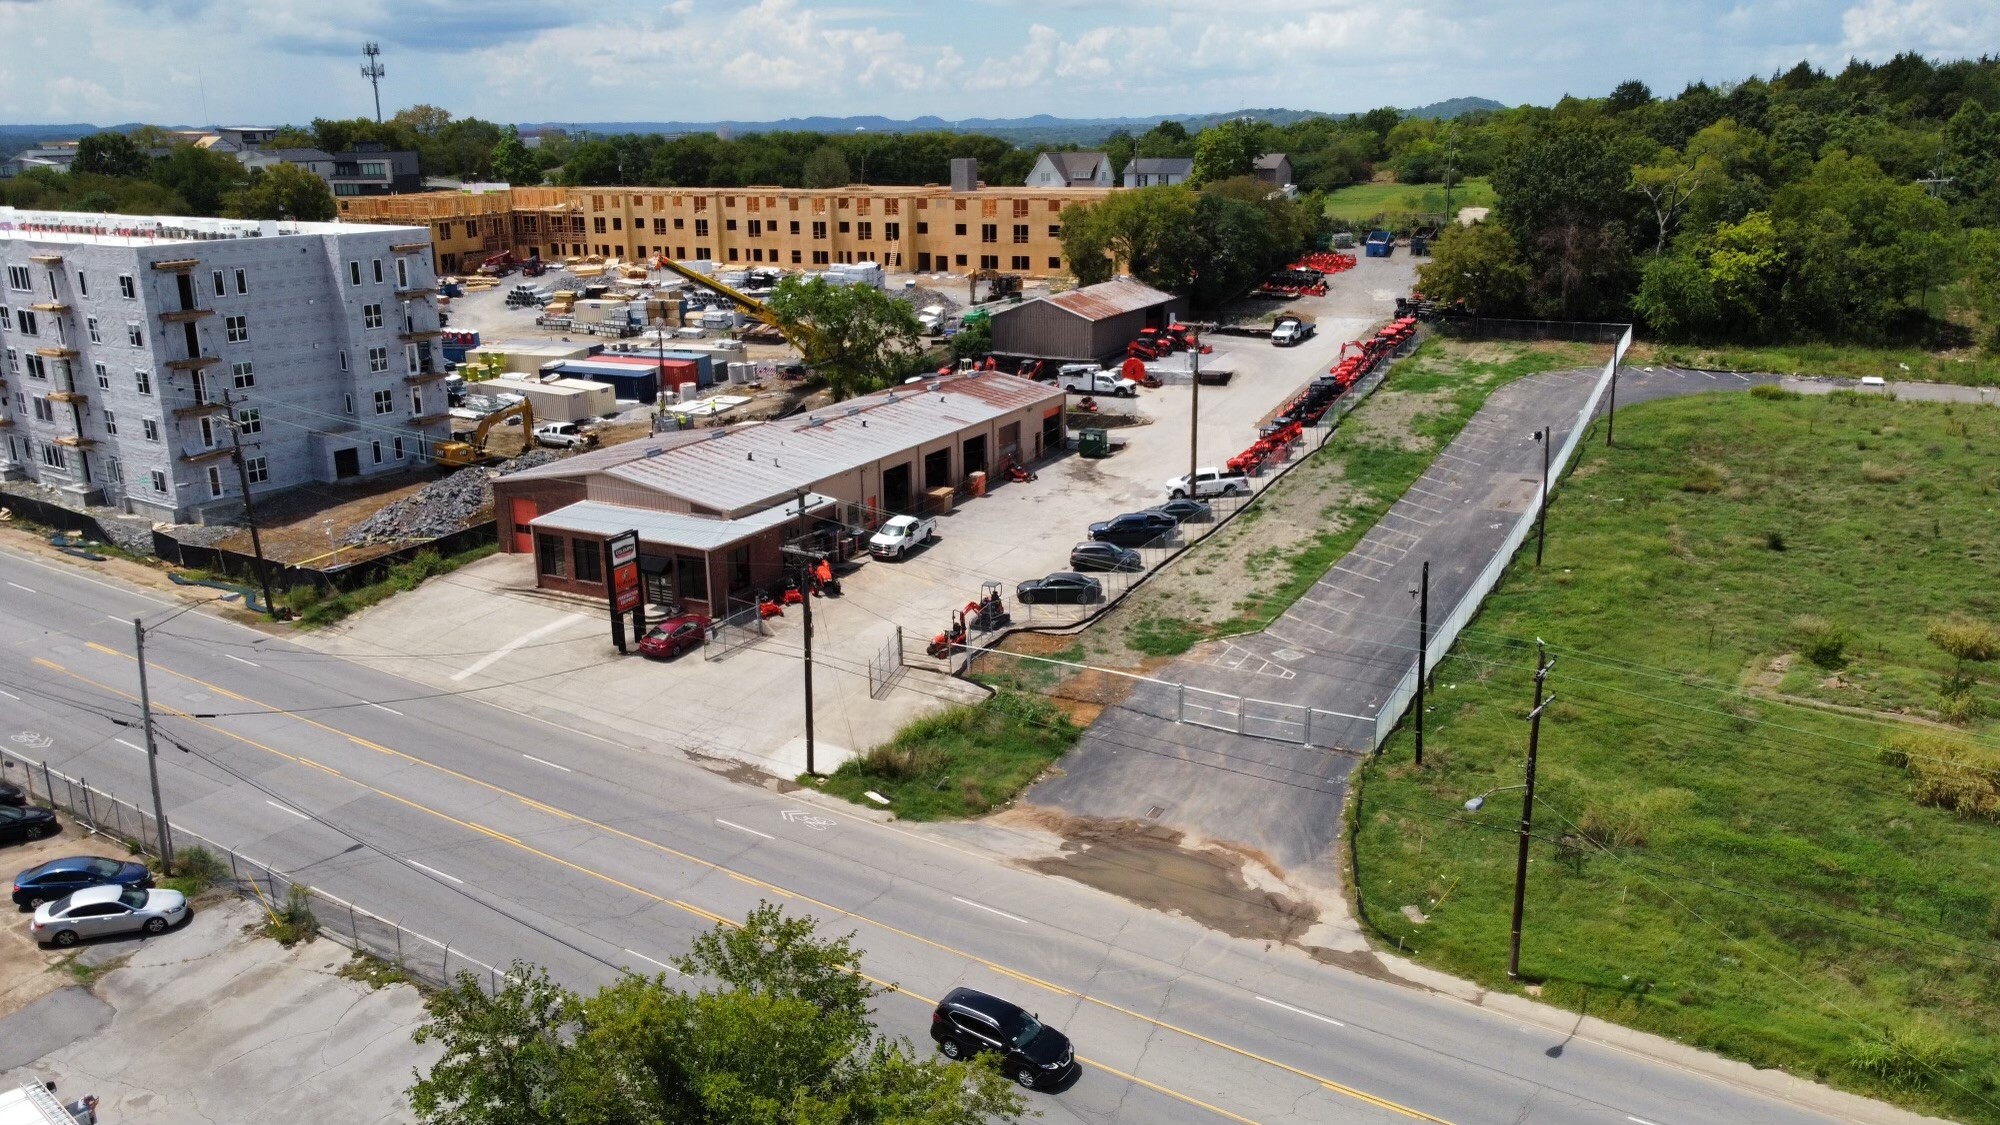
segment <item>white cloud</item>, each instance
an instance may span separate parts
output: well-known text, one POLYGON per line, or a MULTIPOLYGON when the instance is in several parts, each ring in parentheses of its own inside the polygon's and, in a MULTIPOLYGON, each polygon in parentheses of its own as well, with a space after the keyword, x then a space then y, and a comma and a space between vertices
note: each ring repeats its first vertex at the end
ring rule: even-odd
POLYGON ((1989 0, 1865 0, 1841 14, 1842 49, 1851 55, 1878 60, 1906 50, 1925 54, 1938 52, 1958 54, 1978 46, 1989 46, 2000 39, 2000 9, 1989 0))

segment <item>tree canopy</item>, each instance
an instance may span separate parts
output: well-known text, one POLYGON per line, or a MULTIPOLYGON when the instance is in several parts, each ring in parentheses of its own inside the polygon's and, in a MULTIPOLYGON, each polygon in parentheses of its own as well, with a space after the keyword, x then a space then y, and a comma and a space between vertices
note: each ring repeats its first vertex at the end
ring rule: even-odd
POLYGON ((556 984, 538 967, 516 963, 496 995, 487 995, 479 978, 468 974, 426 1001, 427 1020, 414 1037, 443 1046, 443 1055, 410 1089, 411 1104, 423 1125, 857 1125, 922 1122, 926 1125, 977 1125, 1018 1120, 1024 1108, 1020 1095, 991 1062, 954 1062, 918 1052, 906 1041, 879 1035, 870 1022, 869 1005, 878 994, 853 968, 862 956, 851 937, 822 938, 810 919, 791 917, 766 902, 739 927, 721 926, 701 936, 674 967, 689 978, 716 982, 695 992, 672 987, 666 976, 628 976, 585 997, 556 984))
POLYGON ((804 278, 794 275, 782 279, 766 302, 793 337, 811 340, 803 360, 820 374, 837 401, 889 385, 908 365, 910 358, 918 352, 921 327, 911 306, 870 284, 837 285, 821 277, 804 278))
POLYGON ((1186 185, 1159 186, 1114 193, 1098 203, 1066 207, 1061 215, 1065 256, 1081 284, 1104 282, 1121 270, 1158 289, 1191 295, 1197 305, 1215 306, 1240 294, 1273 269, 1288 262, 1320 232, 1323 202, 1315 195, 1296 201, 1273 195, 1268 186, 1245 176, 1212 184, 1198 192, 1186 185))

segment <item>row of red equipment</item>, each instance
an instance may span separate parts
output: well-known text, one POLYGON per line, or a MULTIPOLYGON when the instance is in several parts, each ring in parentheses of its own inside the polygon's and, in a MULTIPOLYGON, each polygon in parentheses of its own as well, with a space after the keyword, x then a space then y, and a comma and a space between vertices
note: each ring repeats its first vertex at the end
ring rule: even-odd
POLYGON ((1357 259, 1352 255, 1329 251, 1316 251, 1303 255, 1287 268, 1293 270, 1310 270, 1325 274, 1334 274, 1355 268, 1357 259))
POLYGON ((1371 338, 1344 343, 1339 361, 1269 423, 1255 443, 1228 462, 1229 469, 1256 476, 1269 463, 1283 459, 1290 447, 1302 439, 1304 428, 1315 426, 1341 395, 1363 379, 1414 337, 1418 323, 1415 317, 1400 317, 1371 338))
POLYGON ((1266 278, 1253 292, 1253 296, 1291 299, 1303 296, 1321 296, 1327 292, 1327 276, 1355 268, 1355 257, 1327 250, 1306 254, 1266 278))
POLYGON ((1136 338, 1128 344, 1127 358, 1145 361, 1157 361, 1177 351, 1197 350, 1206 355, 1213 349, 1201 344, 1192 326, 1181 321, 1165 328, 1144 328, 1136 338))

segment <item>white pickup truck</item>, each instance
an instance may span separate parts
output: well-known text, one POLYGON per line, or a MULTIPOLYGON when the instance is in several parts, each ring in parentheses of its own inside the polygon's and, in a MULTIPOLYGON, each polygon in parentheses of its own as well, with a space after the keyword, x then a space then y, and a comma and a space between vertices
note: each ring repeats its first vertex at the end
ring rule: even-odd
POLYGON ((1277 318, 1271 337, 1273 345, 1282 347, 1295 345, 1301 343, 1313 335, 1315 328, 1313 321, 1297 314, 1285 314, 1277 318))
POLYGON ((1247 495, 1251 490, 1249 478, 1241 472, 1212 467, 1197 469, 1191 489, 1186 474, 1165 482, 1165 487, 1170 499, 1194 498, 1201 499, 1217 496, 1247 495))
POLYGON ((875 557, 887 559, 900 559, 912 549, 935 538, 935 520, 928 518, 904 515, 890 518, 869 541, 869 552, 875 557))
POLYGON ((555 448, 588 449, 596 446, 598 442, 597 434, 581 430, 574 422, 551 421, 539 424, 535 428, 533 437, 536 444, 555 448))
POLYGON ((1094 367, 1076 370, 1066 366, 1059 374, 1059 382, 1068 393, 1093 395, 1104 394, 1119 397, 1132 397, 1136 395, 1139 385, 1132 380, 1124 378, 1114 372, 1094 367))

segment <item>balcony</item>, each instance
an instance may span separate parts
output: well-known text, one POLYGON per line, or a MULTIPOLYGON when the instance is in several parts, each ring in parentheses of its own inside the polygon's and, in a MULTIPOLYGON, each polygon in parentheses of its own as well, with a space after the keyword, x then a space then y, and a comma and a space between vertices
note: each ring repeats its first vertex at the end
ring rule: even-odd
POLYGON ((223 446, 210 449, 196 449, 184 451, 180 459, 190 464, 203 464, 230 457, 232 452, 231 447, 223 446))
POLYGON ((445 333, 442 328, 398 332, 398 341, 405 343, 410 343, 438 339, 445 333))
POLYGON ((397 299, 407 301, 435 296, 439 290, 433 287, 411 287, 407 288, 399 288, 394 291, 397 299))
POLYGON ((87 401, 87 396, 84 392, 72 389, 54 391, 46 396, 50 401, 60 403, 81 403, 87 401))
POLYGON ((220 363, 219 357, 208 355, 198 355, 168 361, 167 366, 174 370, 196 370, 220 363))
POLYGON ((214 315, 214 310, 210 309, 194 308, 196 309, 164 310, 158 313, 159 319, 165 323, 184 323, 214 315))
POLYGON ((58 314, 68 313, 71 307, 66 303, 58 301, 45 301, 32 304, 31 308, 39 312, 58 314))
POLYGON ((72 448, 86 448, 97 444, 96 439, 78 435, 59 435, 54 440, 56 445, 72 448))
POLYGON ((170 272, 180 272, 189 271, 200 265, 199 259, 177 259, 165 261, 159 261, 151 264, 151 268, 157 271, 170 272))
POLYGON ((47 265, 58 265, 63 261, 62 256, 58 253, 50 251, 44 251, 30 255, 30 260, 38 264, 47 265))
POLYGON ((393 253, 411 253, 427 251, 431 248, 431 244, 426 241, 400 244, 393 244, 390 248, 393 253))
POLYGON ((448 372, 441 369, 414 372, 405 374, 404 381, 410 385, 422 385, 438 381, 447 377, 448 372))
POLYGON ((38 347, 34 349, 34 354, 45 358, 67 359, 74 358, 79 354, 75 349, 60 345, 38 347))
POLYGON ((425 427, 449 419, 449 408, 439 408, 411 417, 408 421, 409 425, 415 427, 425 427))
POLYGON ((173 416, 177 418, 191 418, 226 411, 228 405, 220 401, 210 401, 190 404, 174 407, 172 411, 173 416))

